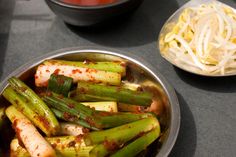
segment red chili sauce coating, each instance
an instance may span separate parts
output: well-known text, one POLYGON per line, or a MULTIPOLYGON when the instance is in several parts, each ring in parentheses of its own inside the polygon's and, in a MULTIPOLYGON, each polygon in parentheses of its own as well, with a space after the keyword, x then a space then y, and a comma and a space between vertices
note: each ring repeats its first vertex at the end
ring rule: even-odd
POLYGON ((116 2, 118 0, 60 0, 63 2, 70 4, 84 6, 93 6, 104 5, 116 2))

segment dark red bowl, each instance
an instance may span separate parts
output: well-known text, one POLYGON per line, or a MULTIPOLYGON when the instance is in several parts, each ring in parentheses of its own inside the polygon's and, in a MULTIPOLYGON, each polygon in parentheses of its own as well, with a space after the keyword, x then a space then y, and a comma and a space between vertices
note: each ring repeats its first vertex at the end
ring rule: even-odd
POLYGON ((76 5, 65 3, 59 0, 45 0, 48 5, 55 14, 59 17, 63 19, 66 23, 77 26, 90 26, 92 25, 104 23, 118 16, 120 16, 128 13, 133 11, 134 10, 141 4, 143 0, 119 0, 116 2, 108 4, 93 6, 86 6, 76 5))

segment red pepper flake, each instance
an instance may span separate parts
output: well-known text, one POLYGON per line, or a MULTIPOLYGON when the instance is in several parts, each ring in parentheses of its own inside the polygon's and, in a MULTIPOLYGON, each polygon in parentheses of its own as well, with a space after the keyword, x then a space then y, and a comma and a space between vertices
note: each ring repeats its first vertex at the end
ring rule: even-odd
POLYGON ((86 88, 82 87, 79 87, 79 93, 84 94, 88 93, 87 92, 86 88))
POLYGON ((38 119, 41 123, 42 121, 42 123, 45 127, 49 129, 50 125, 50 124, 47 119, 43 116, 38 116, 38 119))
POLYGON ((115 150, 119 149, 119 147, 118 143, 112 140, 108 141, 109 140, 105 140, 103 143, 103 144, 107 150, 111 151, 115 151, 115 150))
POLYGON ((93 82, 97 82, 95 78, 96 77, 90 76, 90 80, 88 81, 93 82))
POLYGON ((56 75, 58 75, 60 71, 60 69, 56 69, 53 73, 56 75))
POLYGON ((89 117, 85 117, 87 118, 85 119, 87 123, 88 122, 90 125, 91 126, 95 126, 96 125, 93 119, 89 117))
POLYGON ((97 82, 95 78, 96 77, 90 76, 90 80, 88 81, 93 82, 97 82))
POLYGON ((38 78, 38 76, 36 75, 34 77, 36 81, 38 78))
POLYGON ((94 69, 87 68, 86 71, 88 73, 94 73, 92 72, 97 73, 97 71, 98 70, 94 69))
POLYGON ((86 134, 84 133, 89 133, 91 131, 87 128, 83 127, 82 130, 83 133, 86 134))
POLYGON ((75 138, 75 141, 79 143, 81 142, 84 136, 85 135, 80 134, 79 136, 78 134, 75 138))
POLYGON ((52 96, 52 92, 48 91, 47 93, 46 91, 46 96, 50 96, 48 97, 52 96))
POLYGON ((38 86, 42 86, 43 87, 48 86, 48 81, 44 81, 46 82, 38 83, 38 86))
POLYGON ((76 142, 74 141, 72 141, 68 143, 68 147, 75 147, 76 142))
POLYGON ((72 115, 67 112, 64 112, 63 116, 65 120, 71 121, 69 120, 74 120, 76 117, 72 115))
POLYGON ((75 106, 75 105, 71 103, 67 105, 69 108, 74 108, 75 106))
POLYGON ((78 69, 74 69, 73 71, 72 69, 72 74, 80 73, 81 75, 82 71, 78 69))

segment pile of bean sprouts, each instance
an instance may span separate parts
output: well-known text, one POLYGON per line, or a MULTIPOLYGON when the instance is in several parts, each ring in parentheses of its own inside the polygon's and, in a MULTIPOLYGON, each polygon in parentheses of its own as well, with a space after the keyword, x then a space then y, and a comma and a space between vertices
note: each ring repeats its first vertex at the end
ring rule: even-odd
POLYGON ((184 64, 190 67, 196 68, 206 73, 223 75, 232 73, 236 72, 236 11, 230 7, 222 3, 218 2, 213 3, 205 4, 195 7, 187 8, 181 13, 177 22, 171 31, 165 35, 164 40, 164 46, 168 51, 169 55, 174 56, 176 62, 184 64))

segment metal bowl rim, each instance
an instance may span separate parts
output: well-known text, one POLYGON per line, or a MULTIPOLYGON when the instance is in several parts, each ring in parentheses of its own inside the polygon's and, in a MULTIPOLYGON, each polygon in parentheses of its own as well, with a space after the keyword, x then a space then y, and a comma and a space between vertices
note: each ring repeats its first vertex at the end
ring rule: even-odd
POLYGON ((157 157, 167 157, 171 151, 176 141, 179 132, 181 115, 180 114, 180 109, 178 99, 176 93, 174 89, 170 84, 162 75, 159 71, 149 64, 144 60, 130 53, 117 50, 109 48, 99 47, 73 47, 69 48, 66 48, 57 50, 35 58, 25 64, 21 66, 15 70, 4 79, 0 84, 0 95, 2 92, 6 87, 8 83, 7 82, 8 79, 13 76, 17 76, 17 77, 28 70, 36 66, 46 59, 50 59, 58 57, 63 56, 80 53, 94 53, 105 54, 114 56, 129 60, 130 61, 138 65, 144 69, 154 77, 160 83, 162 87, 165 91, 168 97, 170 105, 171 112, 170 114, 171 118, 170 123, 169 134, 167 139, 163 144, 160 150, 156 156, 157 157))

